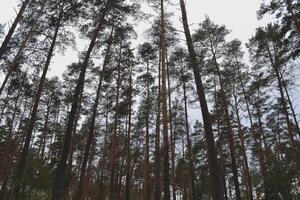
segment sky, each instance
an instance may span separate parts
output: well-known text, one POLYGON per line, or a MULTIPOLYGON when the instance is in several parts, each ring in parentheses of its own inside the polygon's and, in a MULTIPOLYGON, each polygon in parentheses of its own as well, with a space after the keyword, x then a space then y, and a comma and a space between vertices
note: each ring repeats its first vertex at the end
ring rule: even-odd
MULTIPOLYGON (((192 30, 196 28, 198 23, 204 20, 206 14, 216 23, 226 25, 228 29, 232 31, 228 38, 231 39, 239 38, 244 43, 246 43, 250 37, 254 34, 255 28, 266 23, 266 20, 258 22, 256 16, 256 12, 259 8, 261 0, 187 0, 187 8, 189 21, 192 30)), ((52 65, 48 76, 60 76, 67 65, 78 60, 77 57, 78 53, 70 48, 62 55, 56 55, 52 61, 52 65)), ((18 9, 17 4, 18 0, 1 0, 0 9, 0 23, 6 23, 13 20, 18 9)), ((171 3, 166 5, 167 12, 174 12, 173 22, 177 29, 183 29, 179 20, 180 11, 179 8, 178 0, 171 0, 171 3)), ((133 43, 135 44, 141 43, 141 38, 143 38, 143 34, 149 23, 142 22, 137 25, 137 31, 139 34, 139 39, 133 43)), ((88 44, 79 45, 79 50, 85 46, 88 44)), ((146 12, 150 10, 145 9, 146 12)))
MULTIPOLYGON (((196 29, 199 23, 204 20, 206 15, 217 24, 224 24, 231 32, 228 37, 228 40, 237 38, 242 41, 245 46, 249 39, 254 34, 257 27, 262 26, 273 20, 271 17, 258 21, 256 13, 259 8, 261 3, 263 0, 192 0, 186 0, 188 19, 192 30, 196 29)), ((79 53, 70 48, 63 54, 65 55, 58 54, 53 58, 48 75, 48 77, 55 76, 60 76, 66 68, 66 66, 74 62, 78 61, 78 54, 79 53)), ((1 0, 0 7, 0 23, 6 23, 13 20, 16 14, 17 9, 17 0, 1 0)), ((172 21, 178 30, 182 30, 182 26, 180 20, 179 0, 170 0, 170 3, 166 5, 166 12, 175 12, 172 21)), ((150 23, 148 22, 140 22, 136 28, 139 38, 132 44, 137 45, 142 42, 145 35, 145 31, 150 23)), ((81 41, 80 40, 78 47, 79 50, 82 50, 88 45, 81 41)), ((144 6, 142 11, 149 12, 150 9, 144 6)), ((298 99, 294 98, 297 105, 300 104, 298 99)), ((293 93, 299 93, 299 87, 293 93)), ((247 52, 245 58, 247 63, 247 52)), ((300 113, 300 108, 298 109, 300 113)))

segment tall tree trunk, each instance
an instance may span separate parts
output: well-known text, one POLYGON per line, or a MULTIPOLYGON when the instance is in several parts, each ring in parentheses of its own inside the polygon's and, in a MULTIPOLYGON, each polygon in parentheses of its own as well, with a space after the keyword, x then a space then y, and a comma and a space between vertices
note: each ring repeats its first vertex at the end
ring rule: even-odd
MULTIPOLYGON (((217 131, 219 139, 218 144, 219 153, 220 157, 220 174, 223 185, 221 193, 225 200, 228 200, 228 198, 226 184, 226 163, 223 150, 224 142, 224 134, 220 126, 220 117, 218 114, 216 117, 217 131)), ((217 113, 223 113, 219 110, 218 105, 218 100, 217 95, 218 97, 217 88, 217 81, 216 77, 213 78, 214 88, 214 98, 216 110, 217 113)))
POLYGON ((208 156, 208 161, 210 172, 210 178, 212 189, 212 194, 213 200, 219 200, 223 199, 221 192, 222 185, 220 177, 220 169, 217 157, 217 153, 211 121, 204 90, 203 84, 201 79, 200 70, 198 66, 198 62, 197 57, 195 52, 191 35, 188 22, 185 4, 184 0, 180 0, 180 3, 182 15, 182 20, 188 48, 191 66, 193 70, 196 84, 197 92, 201 107, 204 126, 205 132, 205 137, 207 146, 208 156))
POLYGON ((161 198, 161 184, 160 165, 160 160, 161 162, 160 155, 160 135, 161 115, 161 71, 161 51, 159 51, 159 60, 158 85, 157 104, 157 111, 156 126, 155 145, 155 168, 154 172, 155 176, 155 189, 154 200, 160 200, 161 198))
POLYGON ((161 56, 162 78, 162 106, 163 128, 163 166, 164 188, 164 200, 170 200, 170 187, 169 166, 169 147, 168 126, 168 112, 167 99, 166 78, 166 51, 165 30, 165 23, 164 0, 161 0, 161 11, 160 32, 160 44, 161 56))
POLYGON ((4 40, 1 45, 0 50, 0 59, 1 59, 3 55, 7 50, 8 45, 12 37, 17 26, 22 18, 24 12, 26 8, 30 1, 31 0, 24 0, 15 19, 8 32, 4 40))
POLYGON ((5 198, 5 194, 7 189, 7 186, 11 170, 11 166, 13 161, 14 152, 13 145, 13 125, 15 120, 18 102, 20 94, 20 91, 15 99, 13 113, 10 123, 7 137, 6 141, 4 145, 4 150, 3 157, 0 162, 1 169, 0 170, 0 181, 1 185, 0 196, 0 200, 2 200, 5 198))
POLYGON ((175 159, 176 155, 175 151, 176 147, 176 136, 177 138, 176 130, 177 126, 176 119, 177 118, 176 113, 176 109, 173 110, 175 110, 174 119, 174 129, 171 133, 171 156, 172 164, 171 162, 172 178, 172 190, 173 200, 174 200, 178 199, 176 197, 177 190, 176 185, 176 161, 175 159))
POLYGON ((253 193, 253 189, 252 182, 250 174, 248 158, 246 152, 245 140, 242 129, 238 105, 238 100, 236 94, 234 94, 234 108, 237 120, 238 126, 238 133, 240 141, 241 146, 242 154, 244 165, 244 171, 246 183, 247 189, 248 190, 247 193, 248 200, 254 200, 253 193))
POLYGON ((231 161, 231 165, 233 176, 234 183, 235 187, 235 195, 237 199, 238 200, 242 200, 241 194, 239 186, 238 173, 238 169, 236 161, 235 142, 231 123, 230 119, 230 115, 228 107, 229 103, 228 99, 226 96, 225 92, 223 79, 222 79, 219 65, 214 51, 211 48, 211 51, 213 55, 213 60, 217 71, 217 75, 219 79, 221 96, 222 96, 222 105, 224 110, 225 118, 227 129, 227 138, 229 146, 231 161))
POLYGON ((47 108, 46 113, 45 120, 42 133, 41 135, 38 151, 38 157, 41 159, 43 159, 43 148, 46 138, 48 130, 49 121, 50 109, 50 105, 51 99, 52 98, 48 99, 47 104, 47 108))
POLYGON ((85 79, 86 70, 88 66, 88 63, 90 59, 91 53, 94 48, 98 35, 103 25, 105 17, 108 11, 110 6, 110 4, 108 1, 105 6, 102 10, 98 24, 94 32, 87 51, 85 55, 78 81, 76 86, 71 109, 68 119, 65 137, 64 138, 63 150, 62 151, 54 180, 53 188, 52 193, 52 200, 62 200, 64 197, 64 193, 66 185, 66 179, 65 175, 67 166, 66 164, 69 154, 72 135, 73 126, 75 119, 76 112, 78 107, 78 101, 81 91, 83 91, 85 79))
MULTIPOLYGON (((121 58, 119 58, 120 60, 117 67, 117 86, 116 90, 117 92, 116 96, 115 113, 114 123, 112 139, 112 155, 110 175, 110 190, 109 199, 111 200, 115 200, 117 192, 116 189, 117 182, 116 184, 117 166, 117 132, 119 116, 119 102, 120 98, 121 78, 121 58)), ((120 51, 120 55, 121 57, 121 53, 120 51)))
MULTIPOLYGON (((150 198, 150 182, 149 184, 150 178, 150 174, 149 168, 150 170, 149 163, 149 147, 150 143, 149 136, 149 131, 150 105, 150 84, 148 80, 147 84, 147 88, 146 111, 146 126, 145 145, 145 155, 144 174, 144 200, 149 200, 150 198)), ((147 75, 149 75, 149 64, 147 61, 147 75)))
POLYGON ((56 25, 50 48, 48 53, 47 58, 39 84, 35 96, 34 104, 31 113, 28 126, 27 125, 25 143, 22 149, 21 157, 19 165, 17 169, 16 175, 19 180, 21 181, 20 184, 16 184, 15 193, 16 197, 19 198, 20 187, 21 187, 23 175, 26 166, 26 162, 28 154, 31 139, 36 119, 37 115, 38 108, 44 85, 45 81, 46 81, 46 77, 51 60, 51 59, 53 55, 56 44, 58 33, 61 25, 61 21, 63 16, 63 6, 62 4, 60 11, 58 20, 56 25))
MULTIPOLYGON (((185 124, 187 140, 187 148, 189 171, 189 183, 191 194, 191 200, 196 200, 197 198, 195 187, 195 176, 196 178, 195 170, 193 162, 192 147, 190 136, 189 122, 188 115, 187 96, 186 87, 186 83, 184 80, 183 85, 183 94, 184 102, 185 120, 185 124)), ((182 71, 182 76, 184 76, 183 72, 183 68, 182 71)))
POLYGON ((107 150, 108 144, 107 140, 108 134, 108 128, 109 112, 109 108, 107 104, 106 114, 105 127, 104 144, 103 151, 103 155, 102 159, 99 159, 99 168, 101 168, 97 171, 100 171, 100 186, 99 191, 100 189, 99 196, 99 200, 104 200, 106 195, 105 193, 106 191, 105 186, 103 182, 104 182, 104 174, 105 166, 107 163, 107 150), (101 164, 102 162, 102 166, 101 164))
POLYGON ((131 136, 131 128, 132 124, 131 120, 132 116, 132 76, 131 71, 130 75, 129 92, 129 100, 128 113, 129 111, 128 118, 128 126, 126 142, 127 142, 126 147, 126 163, 127 163, 126 167, 126 171, 125 192, 125 200, 130 200, 131 198, 130 194, 131 178, 130 172, 131 164, 131 152, 130 148, 131 136))
POLYGON ((282 80, 280 75, 280 71, 276 57, 276 55, 274 59, 271 53, 271 51, 267 43, 267 49, 269 57, 271 63, 277 79, 278 88, 280 93, 280 100, 283 114, 285 118, 287 126, 288 135, 292 148, 294 155, 294 159, 296 163, 296 167, 298 174, 299 178, 300 176, 300 156, 299 158, 300 151, 297 144, 294 139, 294 136, 291 123, 289 117, 289 115, 286 103, 283 86, 282 80))
MULTIPOLYGON (((42 15, 47 1, 45 0, 42 2, 42 6, 40 9, 29 30, 25 36, 24 40, 22 41, 17 53, 16 54, 11 63, 9 63, 7 71, 4 79, 1 85, 0 90, 0 97, 10 77, 15 70, 20 57, 27 44, 28 39, 29 40, 33 33, 37 25, 39 19, 42 15)), ((3 52, 5 50, 4 48, 3 52)), ((1 54, 0 57, 1 59, 1 54)))
POLYGON ((297 131, 297 132, 300 138, 300 130, 299 125, 295 111, 292 101, 290 97, 290 96, 286 83, 286 81, 284 80, 282 72, 280 72, 280 76, 282 81, 282 85, 284 89, 285 93, 287 97, 287 100, 289 104, 289 106, 291 110, 293 117, 294 121, 297 131))
POLYGON ((111 48, 113 31, 111 31, 111 32, 105 56, 104 61, 100 75, 99 81, 96 94, 96 98, 92 109, 92 114, 90 124, 87 141, 86 143, 84 155, 83 160, 81 167, 79 184, 78 185, 77 192, 74 193, 73 200, 81 200, 82 198, 85 177, 87 164, 89 157, 91 146, 94 136, 95 123, 97 115, 98 107, 100 101, 101 95, 102 86, 103 78, 109 59, 111 48))
POLYGON ((243 98, 245 102, 247 114, 249 119, 250 125, 251 135, 253 139, 254 143, 254 152, 253 152, 256 157, 258 157, 259 165, 261 169, 264 185, 264 188, 266 192, 266 175, 267 175, 265 163, 263 153, 263 149, 258 140, 258 136, 255 132, 253 120, 252 115, 250 109, 249 97, 247 94, 246 90, 245 85, 241 77, 242 77, 242 73, 240 69, 240 64, 235 55, 235 58, 236 64, 238 68, 237 72, 238 72, 239 81, 241 85, 243 98))
MULTIPOLYGON (((173 149, 172 145, 174 139, 175 141, 173 130, 172 112, 172 104, 171 87, 170 74, 168 56, 168 51, 166 46, 166 69, 168 85, 168 99, 169 123, 170 136, 171 146, 171 151, 172 159, 171 157, 172 163, 172 168, 171 166, 172 174, 172 186, 173 200, 176 200, 176 180, 174 180, 175 178, 175 158, 174 160, 175 153, 175 151, 173 155, 173 149)), ((175 143, 174 144, 175 146, 175 143)))

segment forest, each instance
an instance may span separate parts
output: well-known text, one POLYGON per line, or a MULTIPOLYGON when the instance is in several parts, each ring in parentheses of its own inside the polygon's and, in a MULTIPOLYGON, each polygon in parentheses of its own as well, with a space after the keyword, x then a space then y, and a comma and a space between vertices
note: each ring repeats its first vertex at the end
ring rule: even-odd
POLYGON ((238 39, 228 39, 231 29, 225 25, 215 23, 208 15, 192 27, 189 21, 189 12, 187 5, 192 1, 199 1, 199 10, 203 1, 196 0, 19 0, 11 22, 0 25, 0 200, 207 200, 300 200, 300 157, 299 98, 300 34, 300 0, 261 0, 260 8, 256 10, 257 20, 272 19, 264 26, 258 26, 246 43, 238 39), (65 66, 54 60, 58 57, 69 59, 64 54, 68 49, 77 53, 77 61, 65 66), (61 76, 49 76, 49 71, 56 65, 64 71, 61 76), (138 23, 150 24, 143 36, 139 35, 138 23), (174 7, 181 19, 175 18, 169 7, 174 7), (141 7, 147 8, 151 13, 145 13, 141 7), (180 27, 174 25, 174 21, 180 21, 180 27), (77 50, 81 44, 84 50, 77 50))

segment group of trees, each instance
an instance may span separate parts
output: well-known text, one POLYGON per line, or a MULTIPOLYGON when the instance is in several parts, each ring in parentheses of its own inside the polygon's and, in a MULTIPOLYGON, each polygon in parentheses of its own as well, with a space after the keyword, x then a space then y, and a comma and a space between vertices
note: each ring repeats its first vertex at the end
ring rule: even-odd
POLYGON ((292 93, 297 84, 300 47, 300 3, 296 0, 273 0, 262 4, 258 14, 259 19, 268 14, 275 16, 276 20, 264 27, 259 27, 246 45, 250 61, 245 61, 243 44, 238 39, 228 40, 229 31, 226 26, 215 24, 208 16, 191 32, 188 20, 188 13, 184 0, 176 2, 180 10, 182 27, 173 27, 172 16, 166 9, 171 4, 164 0, 131 1, 117 0, 22 0, 15 19, 6 33, 0 25, 0 35, 2 42, 0 49, 1 84, 0 93, 0 199, 51 199, 56 200, 71 199, 75 200, 88 199, 113 200, 122 199, 167 200, 174 199, 193 200, 204 199, 223 200, 236 199, 295 200, 300 198, 300 131, 292 93), (75 47, 79 37, 88 43, 86 49, 79 54, 78 61, 67 66, 61 78, 56 77, 48 78, 49 66, 61 64, 52 61, 54 56, 71 47, 75 47), (151 24, 145 41, 136 48, 131 44, 137 37, 133 21, 148 20, 151 24), (155 10, 153 17, 148 18, 140 11, 142 3, 155 10), (201 120, 194 119, 201 116, 201 120))

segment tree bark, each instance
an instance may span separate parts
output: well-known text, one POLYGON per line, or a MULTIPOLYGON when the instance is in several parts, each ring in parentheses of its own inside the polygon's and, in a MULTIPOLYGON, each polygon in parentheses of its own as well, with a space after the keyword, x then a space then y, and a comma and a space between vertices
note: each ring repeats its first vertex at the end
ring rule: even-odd
POLYGON ((160 32, 160 43, 161 57, 162 79, 162 97, 162 106, 163 128, 163 164, 164 186, 164 200, 170 200, 170 186, 169 167, 169 152, 168 121, 168 116, 167 99, 166 78, 166 54, 165 56, 166 51, 165 30, 165 23, 164 0, 161 0, 161 11, 160 32))
POLYGON ((161 198, 161 182, 160 177, 161 179, 160 170, 160 133, 161 117, 161 113, 160 115, 161 109, 161 51, 159 51, 159 63, 158 82, 158 86, 157 105, 157 111, 156 126, 155 145, 155 168, 154 172, 155 176, 155 189, 154 200, 160 200, 161 198))
POLYGON ((234 108, 237 120, 238 128, 238 133, 240 141, 241 146, 242 154, 244 165, 244 172, 246 181, 246 185, 248 190, 247 192, 247 196, 249 200, 254 200, 253 193, 253 189, 252 182, 250 174, 248 158, 246 152, 245 140, 242 129, 238 105, 238 100, 236 94, 234 94, 234 108))
POLYGON ((130 73, 129 94, 129 104, 128 109, 129 107, 128 122, 127 138, 126 151, 126 164, 127 162, 126 169, 126 174, 125 193, 125 200, 130 200, 131 198, 130 194, 131 178, 130 172, 131 164, 131 153, 130 149, 131 135, 131 128, 132 124, 131 120, 132 116, 132 72, 130 73))
POLYGON ((101 72, 100 71, 100 76, 96 94, 96 98, 92 109, 92 114, 90 124, 87 141, 86 143, 84 155, 82 165, 81 164, 80 178, 77 191, 73 194, 77 194, 73 197, 73 200, 81 200, 82 198, 85 177, 87 164, 89 157, 92 142, 94 138, 94 133, 96 117, 97 117, 98 106, 100 101, 101 95, 102 86, 103 78, 109 59, 111 48, 113 31, 111 31, 111 32, 104 60, 101 72))
MULTIPOLYGON (((119 102, 120 98, 121 78, 121 58, 119 58, 120 60, 117 66, 117 89, 116 87, 117 92, 116 97, 115 112, 114 125, 112 139, 112 163, 110 173, 110 190, 109 199, 111 200, 115 200, 116 198, 117 191, 116 190, 116 184, 117 158, 117 132, 119 116, 119 102)), ((121 53, 120 51, 120 55, 121 57, 121 53)))
MULTIPOLYGON (((147 83, 147 87, 146 112, 146 126, 145 145, 145 155, 144 174, 144 200, 149 200, 150 198, 150 186, 149 182, 150 178, 149 173, 149 147, 150 143, 149 136, 149 130, 150 106, 150 86, 148 81, 147 83)), ((149 77, 149 64, 147 61, 147 74, 149 77)))
MULTIPOLYGON (((46 0, 44 0, 42 3, 42 7, 41 7, 37 16, 32 24, 23 41, 22 41, 17 53, 16 54, 13 60, 8 66, 7 72, 3 81, 0 88, 0 97, 10 77, 15 70, 17 66, 17 63, 26 46, 27 41, 29 40, 33 33, 35 28, 36 28, 39 18, 42 16, 43 12, 46 2, 46 0)), ((1 55, 0 57, 1 59, 1 55)))
MULTIPOLYGON (((21 157, 19 165, 17 169, 16 175, 18 179, 22 182, 23 174, 26 166, 26 162, 28 154, 31 139, 36 119, 40 100, 42 93, 45 81, 46 81, 46 77, 49 67, 54 51, 56 44, 58 33, 61 25, 61 21, 63 16, 63 5, 60 10, 60 11, 57 23, 55 27, 55 30, 54 35, 52 39, 51 45, 48 53, 47 58, 39 84, 35 96, 34 104, 31 113, 28 126, 27 127, 26 134, 25 143, 22 149, 21 157)), ((19 194, 21 185, 20 184, 16 184, 15 193, 17 198, 19 198, 19 194)))
POLYGON ((24 12, 26 8, 30 1, 31 0, 24 0, 16 17, 7 34, 4 40, 1 45, 0 50, 0 59, 1 59, 3 55, 7 50, 8 45, 12 37, 17 26, 22 18, 24 12))
POLYGON ((217 157, 217 153, 215 143, 210 116, 205 95, 203 84, 201 78, 200 71, 198 67, 198 63, 196 54, 194 48, 192 39, 187 18, 186 8, 185 5, 184 0, 180 0, 180 3, 182 15, 182 20, 188 48, 190 58, 191 66, 193 70, 196 84, 197 92, 201 107, 205 133, 208 155, 208 161, 210 173, 210 180, 212 188, 212 194, 213 200, 219 200, 223 199, 221 192, 222 184, 220 178, 220 169, 217 157))
POLYGON ((64 197, 64 193, 66 185, 66 181, 65 176, 67 166, 66 164, 69 154, 70 147, 72 135, 73 126, 75 119, 76 112, 78 107, 78 101, 80 94, 83 90, 84 86, 86 70, 88 66, 88 62, 89 62, 92 51, 93 50, 99 33, 104 23, 104 20, 110 6, 110 2, 107 2, 104 8, 101 15, 96 28, 94 32, 87 51, 85 55, 78 81, 76 86, 71 109, 67 124, 67 127, 64 139, 63 149, 62 152, 57 169, 54 181, 52 193, 52 200, 60 200, 64 197))

